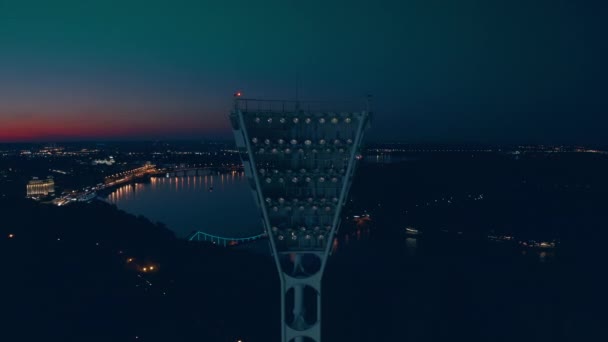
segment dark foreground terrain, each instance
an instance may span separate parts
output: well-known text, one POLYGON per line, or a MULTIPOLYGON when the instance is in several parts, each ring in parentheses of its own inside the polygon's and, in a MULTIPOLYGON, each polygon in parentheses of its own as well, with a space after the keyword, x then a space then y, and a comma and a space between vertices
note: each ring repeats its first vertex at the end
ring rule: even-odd
POLYGON ((177 240, 166 228, 121 212, 104 202, 56 207, 23 201, 0 203, 3 213, 0 244, 2 267, 2 321, 0 332, 0 341, 234 341, 245 334, 255 340, 272 340, 278 335, 270 328, 279 318, 275 309, 278 305, 278 282, 273 265, 268 257, 177 240), (155 267, 152 271, 143 272, 143 267, 155 267))

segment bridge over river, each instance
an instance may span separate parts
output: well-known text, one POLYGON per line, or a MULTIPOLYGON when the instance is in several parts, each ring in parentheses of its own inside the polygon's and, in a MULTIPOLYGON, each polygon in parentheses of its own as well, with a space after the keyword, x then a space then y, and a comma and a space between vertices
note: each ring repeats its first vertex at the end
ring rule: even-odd
POLYGON ((233 237, 223 237, 205 233, 201 231, 196 231, 192 233, 186 238, 190 241, 204 241, 226 247, 229 246, 233 246, 248 242, 250 242, 267 237, 266 232, 255 235, 246 237, 235 238, 233 237))

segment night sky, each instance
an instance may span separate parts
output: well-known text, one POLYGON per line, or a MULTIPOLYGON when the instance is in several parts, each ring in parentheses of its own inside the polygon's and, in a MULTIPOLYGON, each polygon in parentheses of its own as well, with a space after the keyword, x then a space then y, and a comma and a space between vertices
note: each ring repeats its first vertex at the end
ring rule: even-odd
POLYGON ((608 82, 608 19, 605 1, 525 0, 496 1, 484 0, 341 1, 150 1, 56 1, 0 0, 0 141, 82 139, 132 139, 230 137, 228 116, 234 91, 241 90, 247 98, 295 98, 296 75, 300 75, 300 95, 301 99, 340 101, 358 99, 373 93, 375 116, 370 138, 420 142, 541 143, 608 143, 608 82))

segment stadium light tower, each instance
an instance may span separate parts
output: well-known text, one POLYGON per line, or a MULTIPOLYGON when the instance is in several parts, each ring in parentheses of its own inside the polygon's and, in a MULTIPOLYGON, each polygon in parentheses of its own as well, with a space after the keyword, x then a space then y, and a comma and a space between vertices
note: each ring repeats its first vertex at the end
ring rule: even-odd
POLYGON ((297 101, 274 101, 243 99, 239 91, 235 95, 234 108, 230 116, 237 146, 266 230, 281 282, 281 311, 282 327, 281 334, 283 342, 321 342, 321 280, 340 221, 341 209, 345 203, 352 180, 361 142, 370 117, 369 102, 358 111, 336 113, 310 109, 311 105, 301 103, 297 101))

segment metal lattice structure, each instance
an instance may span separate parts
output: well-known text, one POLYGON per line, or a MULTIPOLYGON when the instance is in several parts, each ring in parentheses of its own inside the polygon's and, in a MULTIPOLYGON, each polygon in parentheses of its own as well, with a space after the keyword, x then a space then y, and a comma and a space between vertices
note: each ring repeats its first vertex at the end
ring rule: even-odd
POLYGON ((309 110, 310 106, 299 102, 255 100, 236 98, 234 109, 230 116, 237 145, 264 223, 281 280, 282 342, 321 341, 321 280, 331 249, 333 240, 340 223, 340 214, 350 187, 361 142, 370 117, 369 106, 365 105, 361 111, 339 112, 309 110))

